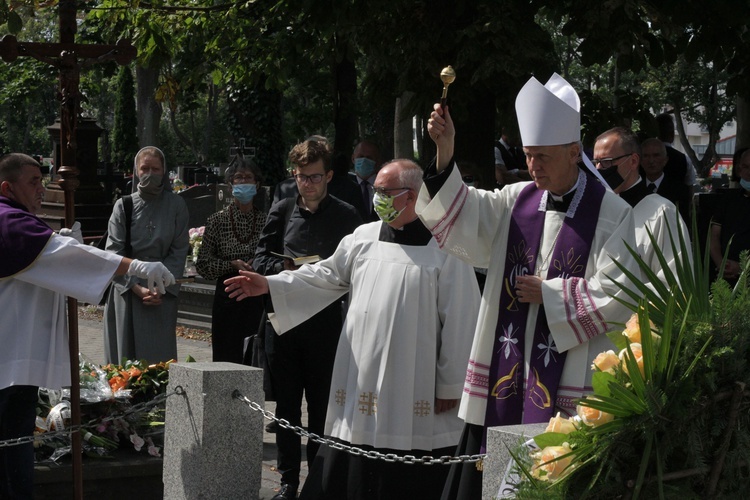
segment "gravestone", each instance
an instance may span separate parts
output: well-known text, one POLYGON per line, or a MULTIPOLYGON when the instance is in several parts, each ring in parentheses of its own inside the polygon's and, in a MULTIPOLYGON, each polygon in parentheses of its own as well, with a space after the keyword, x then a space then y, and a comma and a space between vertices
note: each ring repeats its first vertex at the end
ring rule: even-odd
POLYGON ((189 215, 189 228, 195 228, 204 226, 208 217, 217 211, 216 202, 216 184, 206 184, 193 186, 177 194, 183 198, 187 206, 189 215))
POLYGON ((489 500, 498 498, 498 492, 505 476, 508 466, 511 462, 512 458, 509 451, 515 451, 522 442, 544 432, 548 423, 530 424, 493 427, 489 428, 487 432, 487 456, 483 462, 483 475, 482 500, 489 500))

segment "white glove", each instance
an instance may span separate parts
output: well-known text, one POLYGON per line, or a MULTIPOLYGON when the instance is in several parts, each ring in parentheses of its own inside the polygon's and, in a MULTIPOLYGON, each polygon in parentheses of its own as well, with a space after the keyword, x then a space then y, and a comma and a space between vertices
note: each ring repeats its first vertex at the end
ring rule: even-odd
POLYGON ((81 225, 79 221, 75 221, 71 228, 60 228, 58 235, 74 238, 78 243, 82 244, 84 243, 81 229, 81 225))
POLYGON ((147 262, 133 259, 128 268, 127 275, 148 280, 148 288, 153 293, 156 289, 162 296, 166 292, 165 288, 171 285, 175 284, 175 279, 171 272, 160 262, 147 262))

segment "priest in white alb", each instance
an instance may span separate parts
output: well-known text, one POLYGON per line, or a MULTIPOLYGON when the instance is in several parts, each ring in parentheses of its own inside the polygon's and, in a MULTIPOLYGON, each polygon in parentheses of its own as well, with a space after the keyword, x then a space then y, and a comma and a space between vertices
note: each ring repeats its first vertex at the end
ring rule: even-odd
MULTIPOLYGON (((278 332, 285 332, 348 292, 350 301, 335 360, 325 428, 326 435, 363 449, 402 455, 453 455, 463 424, 457 414, 479 303, 478 288, 472 266, 442 251, 417 216, 414 208, 422 180, 422 169, 411 160, 395 160, 381 167, 374 184, 374 208, 382 221, 362 225, 343 239, 333 255, 321 262, 267 277, 247 272, 226 281, 230 296, 240 298, 269 292, 275 313, 268 315, 278 332)), ((438 498, 449 469, 440 465, 412 465, 349 455, 324 445, 319 451, 300 498, 438 498)))
MULTIPOLYGON (((484 450, 487 427, 546 421, 557 412, 575 414, 575 399, 591 391, 591 362, 598 353, 613 347, 604 333, 611 329, 610 322, 626 322, 630 312, 611 297, 624 295, 610 277, 628 283, 613 261, 614 257, 630 269, 638 269, 625 244, 635 245, 633 221, 630 206, 607 189, 583 153, 580 142, 580 102, 574 88, 556 74, 544 85, 532 77, 517 95, 516 108, 523 148, 533 182, 513 184, 493 193, 466 187, 453 160, 455 131, 448 109, 436 104, 427 128, 438 149, 437 161, 427 169, 416 211, 443 249, 488 272, 459 412, 467 424, 457 453, 471 454, 484 450)), ((443 499, 478 498, 481 493, 481 474, 472 466, 454 467, 443 494, 443 499)))

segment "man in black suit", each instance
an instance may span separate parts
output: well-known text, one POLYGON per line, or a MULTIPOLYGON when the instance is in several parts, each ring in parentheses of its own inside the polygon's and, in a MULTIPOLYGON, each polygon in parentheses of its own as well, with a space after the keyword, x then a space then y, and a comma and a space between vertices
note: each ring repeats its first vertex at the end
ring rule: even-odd
POLYGON ((662 141, 666 147, 667 163, 664 169, 664 173, 668 178, 672 178, 687 185, 691 190, 696 178, 696 174, 695 169, 692 163, 685 154, 675 149, 672 145, 675 138, 675 125, 672 115, 668 113, 663 113, 656 116, 656 120, 658 128, 658 139, 662 141))
POLYGON ((351 160, 354 167, 354 174, 349 175, 356 183, 361 193, 362 203, 360 215, 365 222, 375 221, 379 219, 373 208, 373 197, 374 191, 373 184, 380 168, 383 163, 379 146, 372 141, 368 140, 362 140, 355 148, 351 160))
POLYGON ((668 162, 667 148, 661 140, 656 138, 645 139, 641 146, 641 167, 645 175, 646 186, 650 191, 655 192, 676 204, 681 215, 686 224, 690 227, 690 214, 692 197, 690 188, 680 179, 667 175, 665 168, 668 162))

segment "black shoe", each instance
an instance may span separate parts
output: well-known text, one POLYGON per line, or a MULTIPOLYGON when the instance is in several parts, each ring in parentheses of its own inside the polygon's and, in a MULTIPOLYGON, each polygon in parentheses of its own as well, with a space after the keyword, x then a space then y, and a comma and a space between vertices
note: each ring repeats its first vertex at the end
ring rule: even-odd
POLYGON ((273 420, 265 426, 265 431, 269 433, 275 433, 279 430, 279 425, 277 421, 273 420))
POLYGON ((297 491, 298 485, 286 484, 282 483, 279 493, 273 496, 271 500, 296 500, 297 496, 297 491))

